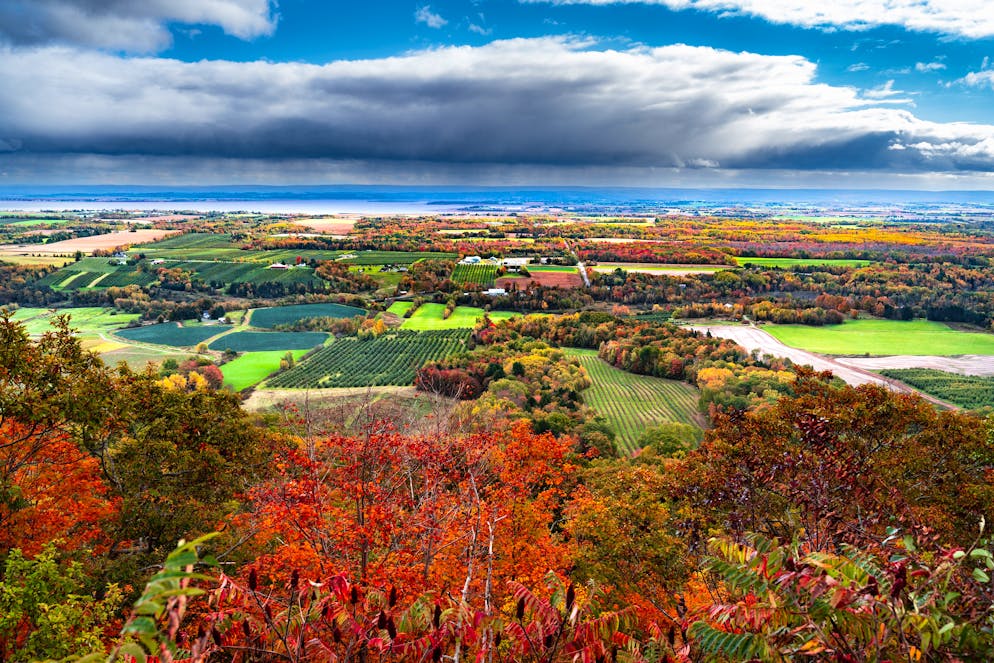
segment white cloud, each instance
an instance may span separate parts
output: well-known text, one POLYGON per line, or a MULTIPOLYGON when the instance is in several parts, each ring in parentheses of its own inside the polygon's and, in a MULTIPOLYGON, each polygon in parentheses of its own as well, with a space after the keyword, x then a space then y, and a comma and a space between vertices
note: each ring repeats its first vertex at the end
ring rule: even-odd
POLYGON ((816 64, 799 56, 769 56, 682 45, 602 51, 589 41, 543 38, 497 41, 481 47, 443 47, 390 58, 333 62, 328 64, 206 61, 191 63, 155 58, 129 58, 62 48, 0 50, 0 138, 17 149, 0 160, 92 154, 199 159, 374 161, 381 163, 429 163, 452 168, 475 165, 574 168, 869 170, 897 172, 994 170, 994 125, 927 122, 892 104, 898 93, 889 82, 871 97, 854 88, 816 83, 816 64))
POLYGON ((227 33, 243 39, 249 39, 272 33, 277 20, 271 0, 1 0, 0 5, 0 40, 23 45, 57 43, 134 52, 153 52, 168 47, 172 41, 168 23, 217 25, 227 33))
POLYGON ((915 66, 915 70, 920 73, 927 73, 945 70, 947 65, 939 61, 934 61, 929 63, 917 62, 915 66))
POLYGON ((852 73, 856 73, 866 71, 870 69, 870 67, 868 64, 860 62, 861 63, 855 63, 847 67, 847 71, 852 73))
POLYGON ((430 6, 426 5, 419 8, 415 13, 415 18, 416 22, 426 24, 428 27, 438 29, 446 25, 448 21, 438 14, 432 11, 430 6))
POLYGON ((988 69, 977 72, 971 72, 957 82, 973 87, 990 87, 994 90, 994 70, 988 69))
POLYGON ((861 30, 888 25, 900 26, 913 31, 938 33, 977 39, 994 36, 994 15, 989 0, 834 0, 819 2, 808 0, 519 0, 523 2, 546 2, 554 4, 584 4, 599 5, 622 4, 659 4, 674 10, 694 9, 725 14, 741 14, 759 17, 774 23, 788 24, 809 28, 861 30))

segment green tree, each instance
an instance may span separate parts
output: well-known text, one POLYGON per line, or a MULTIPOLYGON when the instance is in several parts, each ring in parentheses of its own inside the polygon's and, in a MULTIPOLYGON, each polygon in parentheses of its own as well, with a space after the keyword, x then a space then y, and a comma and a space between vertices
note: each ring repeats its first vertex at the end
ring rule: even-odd
POLYGON ((0 660, 13 662, 46 659, 61 659, 81 651, 104 651, 103 638, 104 631, 122 604, 122 593, 115 584, 107 586, 98 600, 87 588, 87 577, 80 562, 61 562, 53 542, 33 558, 26 558, 19 549, 12 551, 7 559, 0 587, 0 660))

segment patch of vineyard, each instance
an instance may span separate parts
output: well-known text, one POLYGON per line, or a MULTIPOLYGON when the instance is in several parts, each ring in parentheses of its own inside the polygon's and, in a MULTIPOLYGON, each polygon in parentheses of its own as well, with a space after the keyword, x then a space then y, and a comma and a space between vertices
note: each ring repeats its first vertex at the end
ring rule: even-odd
POLYGON ((616 368, 599 358, 595 351, 569 350, 570 354, 576 356, 587 371, 593 383, 591 387, 583 392, 584 402, 607 419, 616 436, 616 443, 620 451, 631 453, 637 450, 637 442, 646 428, 668 422, 677 422, 699 426, 698 405, 699 394, 695 388, 683 382, 633 374, 616 368))
POLYGON ((339 339, 315 353, 293 368, 269 380, 265 385, 274 388, 334 388, 412 384, 417 370, 427 362, 440 360, 464 350, 470 334, 469 330, 412 331, 398 330, 377 337, 339 339))
POLYGON ((458 264, 453 271, 451 278, 453 282, 461 284, 470 283, 479 284, 488 287, 492 287, 496 278, 498 269, 497 265, 479 263, 481 264, 458 264))
POLYGON ((986 377, 962 375, 933 369, 888 369, 879 371, 884 376, 899 380, 926 393, 964 408, 977 409, 994 406, 994 377, 986 377))

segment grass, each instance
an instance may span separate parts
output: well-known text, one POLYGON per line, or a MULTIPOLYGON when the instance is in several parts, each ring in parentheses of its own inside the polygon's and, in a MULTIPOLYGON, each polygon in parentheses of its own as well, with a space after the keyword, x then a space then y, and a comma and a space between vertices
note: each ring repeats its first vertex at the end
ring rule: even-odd
POLYGON ((878 371, 884 376, 899 380, 928 394, 967 409, 994 408, 994 377, 966 376, 933 369, 917 369, 890 369, 878 371))
POLYGON ((606 418, 616 435, 616 444, 621 452, 632 453, 638 450, 638 440, 647 427, 670 422, 675 422, 699 426, 699 418, 697 407, 699 395, 696 389, 683 382, 633 374, 616 368, 600 359, 594 350, 569 349, 567 353, 578 358, 590 377, 593 385, 583 392, 584 401, 598 413, 606 418))
MULTIPOLYGON (((421 306, 408 318, 401 325, 402 329, 421 331, 461 329, 472 329, 486 312, 481 308, 462 306, 456 307, 452 314, 447 319, 443 319, 445 304, 427 303, 421 306)), ((502 311, 491 311, 490 318, 495 322, 515 317, 517 313, 502 311)), ((406 302, 397 302, 387 311, 401 316, 406 309, 393 309, 398 304, 410 304, 406 302)))
MULTIPOLYGON (((280 368, 280 363, 286 353, 285 351, 261 351, 259 352, 248 352, 221 366, 221 371, 224 377, 224 383, 234 390, 239 391, 259 383, 280 368)), ((294 350, 293 355, 295 360, 299 360, 302 356, 306 354, 307 350, 294 350)))
POLYGON ((528 271, 533 273, 546 272, 576 272, 578 268, 576 266, 554 265, 529 264, 527 267, 528 271))
POLYGON ((453 260, 458 258, 457 254, 449 253, 381 251, 354 251, 347 254, 357 256, 342 261, 346 263, 356 265, 368 265, 411 264, 422 259, 448 259, 453 260))
POLYGON ((208 348, 216 351, 231 350, 238 352, 254 353, 271 350, 285 351, 290 350, 308 350, 324 343, 329 334, 318 332, 261 332, 239 331, 216 338, 208 348))
POLYGON ((386 312, 399 316, 403 316, 413 305, 413 302, 409 301, 395 301, 387 310, 386 312))
POLYGON ((4 263, 23 266, 32 266, 61 267, 67 263, 72 261, 72 259, 64 256, 45 255, 38 256, 26 255, 23 253, 30 250, 21 250, 14 252, 4 252, 0 249, 0 263, 4 263))
POLYGON ((140 315, 117 312, 113 309, 108 309, 100 307, 86 307, 62 309, 54 312, 50 309, 44 308, 24 308, 16 309, 13 319, 23 323, 30 336, 37 336, 52 330, 51 323, 58 315, 68 315, 70 319, 70 327, 77 331, 77 335, 84 339, 98 338, 101 333, 112 332, 138 319, 140 315))
POLYGON ((994 334, 957 331, 942 323, 924 320, 902 321, 869 319, 848 321, 840 325, 817 327, 798 325, 767 325, 762 328, 786 345, 817 353, 833 355, 870 355, 885 356, 892 355, 951 356, 969 354, 994 355, 994 334))
POLYGON ((291 324, 302 319, 321 317, 344 318, 363 316, 367 313, 364 309, 332 303, 324 303, 320 304, 306 304, 256 309, 251 313, 250 324, 255 327, 271 329, 280 324, 291 324))
POLYGON ((127 340, 173 347, 193 347, 211 338, 231 329, 231 326, 221 325, 197 326, 188 326, 180 327, 176 322, 166 323, 125 329, 117 331, 116 335, 127 340))
POLYGON ((736 261, 740 266, 751 265, 762 267, 776 267, 780 268, 822 266, 855 267, 861 267, 874 263, 870 260, 842 259, 800 258, 774 258, 752 257, 737 257, 736 261))

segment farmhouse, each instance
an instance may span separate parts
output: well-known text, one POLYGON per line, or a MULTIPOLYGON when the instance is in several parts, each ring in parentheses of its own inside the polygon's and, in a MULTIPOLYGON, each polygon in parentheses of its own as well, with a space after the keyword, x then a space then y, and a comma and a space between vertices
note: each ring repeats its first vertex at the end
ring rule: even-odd
POLYGON ((482 262, 481 256, 465 256, 460 262, 460 264, 478 264, 482 262))
POLYGON ((525 258, 519 257, 517 258, 504 258, 501 262, 503 266, 508 267, 518 267, 525 266, 529 264, 531 260, 530 258, 525 258))
POLYGON ((268 265, 268 269, 285 270, 290 269, 289 265, 279 262, 268 265))
POLYGON ((506 289, 502 288, 490 288, 486 290, 481 293, 488 296, 502 296, 507 294, 506 289))

